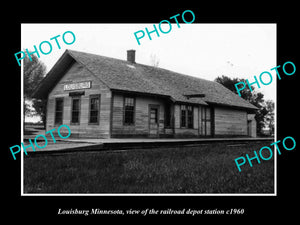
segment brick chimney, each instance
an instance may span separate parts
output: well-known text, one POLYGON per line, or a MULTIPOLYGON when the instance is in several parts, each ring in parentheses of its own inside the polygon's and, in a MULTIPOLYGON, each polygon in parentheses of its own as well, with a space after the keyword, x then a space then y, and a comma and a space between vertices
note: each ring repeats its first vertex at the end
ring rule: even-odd
POLYGON ((135 50, 127 50, 127 61, 131 63, 135 63, 135 50))

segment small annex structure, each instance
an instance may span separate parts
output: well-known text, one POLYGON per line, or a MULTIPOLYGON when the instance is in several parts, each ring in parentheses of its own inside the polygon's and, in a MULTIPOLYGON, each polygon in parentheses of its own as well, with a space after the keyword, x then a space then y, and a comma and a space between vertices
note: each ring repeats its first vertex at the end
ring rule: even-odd
POLYGON ((66 50, 34 92, 33 97, 47 100, 46 130, 50 130, 64 124, 68 125, 72 131, 71 137, 82 138, 106 138, 135 137, 210 137, 233 136, 256 136, 256 122, 254 118, 254 114, 257 108, 220 84, 216 82, 209 81, 160 68, 136 63, 135 58, 135 50, 127 50, 127 61, 93 54, 70 50, 66 50))

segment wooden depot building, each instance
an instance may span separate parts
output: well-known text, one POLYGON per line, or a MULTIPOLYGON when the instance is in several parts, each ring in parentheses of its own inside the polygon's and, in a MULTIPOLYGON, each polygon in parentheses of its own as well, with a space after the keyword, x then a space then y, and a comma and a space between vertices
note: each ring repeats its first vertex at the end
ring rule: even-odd
POLYGON ((67 49, 42 81, 35 91, 33 97, 47 100, 46 130, 50 130, 64 124, 68 125, 71 130, 71 137, 80 138, 160 137, 209 137, 232 136, 256 136, 256 122, 254 118, 254 113, 257 108, 220 84, 216 82, 209 81, 160 68, 135 63, 135 50, 127 50, 127 60, 121 60, 67 49))

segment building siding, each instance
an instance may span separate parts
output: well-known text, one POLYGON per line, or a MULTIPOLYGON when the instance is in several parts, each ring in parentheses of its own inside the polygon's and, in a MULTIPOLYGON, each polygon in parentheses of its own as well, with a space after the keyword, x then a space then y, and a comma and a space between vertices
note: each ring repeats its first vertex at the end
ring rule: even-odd
POLYGON ((164 134, 164 113, 165 103, 162 99, 146 97, 142 96, 135 96, 135 117, 133 125, 123 125, 124 103, 124 94, 119 94, 113 93, 112 120, 112 137, 140 136, 149 136, 149 105, 155 105, 159 106, 158 119, 158 131, 159 135, 164 134))
POLYGON ((110 135, 110 111, 111 91, 101 82, 94 76, 84 67, 79 64, 75 62, 66 72, 62 78, 51 91, 48 96, 47 109, 47 113, 46 130, 50 130, 59 126, 54 124, 55 110, 55 99, 60 97, 64 99, 63 118, 62 124, 68 125, 71 130, 71 137, 77 137, 104 138, 108 138, 110 135), (69 96, 69 93, 75 91, 85 91, 84 95, 80 95, 80 123, 75 125, 70 123, 71 117, 71 103, 72 97, 69 96), (99 124, 89 124, 89 107, 90 95, 96 95, 100 95, 100 105, 99 124), (91 81, 91 88, 87 89, 67 91, 64 91, 64 85, 71 83, 83 82, 84 81, 91 81))
MULTIPOLYGON (((180 127, 180 104, 174 104, 172 108, 172 127, 166 129, 164 124, 165 114, 165 107, 166 103, 164 99, 152 97, 141 96, 135 95, 135 120, 133 125, 123 125, 124 103, 124 94, 118 93, 112 93, 108 87, 92 74, 83 66, 76 62, 65 72, 66 73, 50 92, 48 96, 46 130, 50 130, 60 126, 54 124, 55 110, 55 98, 64 98, 63 123, 69 126, 71 130, 71 137, 88 138, 132 137, 149 137, 149 105, 158 106, 159 110, 158 115, 158 133, 157 137, 163 137, 166 135, 171 135, 175 137, 198 137, 204 136, 203 131, 203 124, 201 118, 202 109, 205 106, 193 106, 193 128, 184 128, 180 127), (79 90, 86 92, 80 98, 80 123, 75 125, 71 123, 71 107, 72 97, 68 96, 71 91, 64 91, 64 84, 82 82, 84 81, 92 81, 92 88, 79 90), (89 105, 90 95, 100 94, 100 115, 99 124, 89 124, 89 105)), ((214 107, 214 135, 218 136, 239 135, 248 135, 247 122, 247 112, 242 110, 238 110, 227 107, 214 107)), ((210 124, 207 129, 211 128, 210 124)))
POLYGON ((215 120, 215 135, 221 135, 219 136, 230 135, 247 135, 247 112, 245 111, 227 108, 219 107, 215 107, 214 111, 215 115, 214 114, 215 120))
POLYGON ((195 137, 199 136, 199 122, 198 115, 199 107, 197 106, 193 106, 193 128, 186 128, 180 127, 180 119, 181 121, 180 114, 180 106, 179 104, 175 104, 174 109, 174 120, 175 118, 174 126, 175 124, 174 131, 174 136, 179 138, 182 137, 195 137))
MULTIPOLYGON (((47 99, 46 131, 51 130, 60 126, 55 124, 55 103, 57 98, 62 98, 64 102, 62 124, 68 125, 71 129, 71 137, 96 138, 124 137, 128 136, 135 137, 141 136, 146 137, 166 137, 194 137, 217 136, 238 136, 243 135, 256 136, 256 122, 254 116, 246 113, 255 113, 256 107, 236 95, 218 83, 195 78, 167 70, 125 61, 76 51, 67 50, 50 71, 34 93, 33 97, 47 99), (124 93, 135 96, 134 125, 124 125, 124 93), (100 95, 99 124, 89 124, 90 95, 100 95), (72 99, 75 93, 80 100, 79 124, 71 124, 72 110, 72 99), (70 88, 79 88, 79 90, 64 90, 64 84, 74 84, 87 81, 91 82, 91 87, 87 88, 69 85, 70 88), (180 103, 188 106, 189 111, 186 111, 186 123, 181 124, 181 116, 180 103), (191 105, 193 109, 193 125, 191 121, 191 105), (170 115, 170 120, 165 121, 166 114, 170 115), (152 118, 150 127, 149 116, 150 111, 152 118), (151 111, 149 106, 154 107, 151 111), (73 92, 71 97, 69 92, 73 92)), ((125 119, 131 121, 131 115, 125 119)), ((129 105, 128 111, 132 110, 129 105)))

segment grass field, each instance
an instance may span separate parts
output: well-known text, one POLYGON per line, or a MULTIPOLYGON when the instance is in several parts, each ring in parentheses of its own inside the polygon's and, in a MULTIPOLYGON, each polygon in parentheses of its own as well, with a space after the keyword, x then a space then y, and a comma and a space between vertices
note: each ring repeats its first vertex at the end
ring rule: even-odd
POLYGON ((251 168, 248 163, 241 167, 243 172, 239 172, 235 164, 234 159, 247 153, 253 157, 253 150, 257 150, 272 142, 242 143, 244 144, 215 143, 196 146, 132 150, 127 151, 85 152, 72 153, 61 155, 43 155, 32 157, 24 155, 24 193, 274 193, 274 163, 273 158, 267 162, 262 160, 259 165, 255 159, 251 168))

